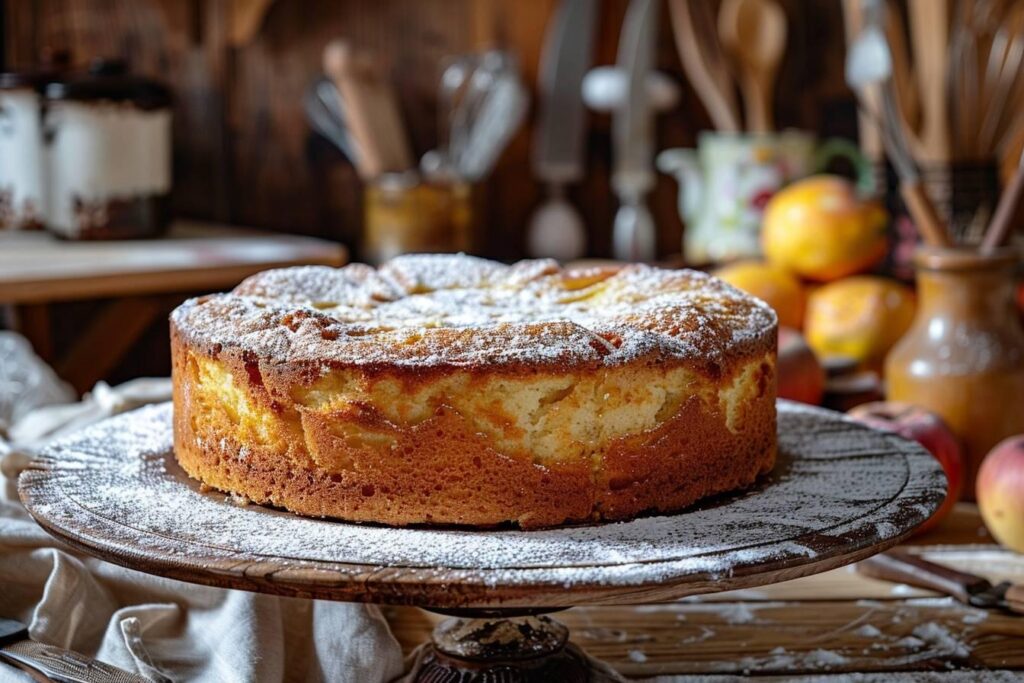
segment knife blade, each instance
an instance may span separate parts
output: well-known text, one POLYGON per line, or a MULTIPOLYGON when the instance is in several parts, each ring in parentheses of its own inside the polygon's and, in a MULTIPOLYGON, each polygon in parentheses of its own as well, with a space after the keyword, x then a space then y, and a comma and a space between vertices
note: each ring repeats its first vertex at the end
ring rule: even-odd
POLYGON ((613 142, 615 158, 611 183, 620 201, 620 207, 615 219, 613 243, 616 258, 632 260, 651 260, 654 256, 655 243, 654 226, 643 197, 653 188, 655 180, 653 168, 653 110, 648 98, 646 83, 647 75, 653 67, 659 5, 657 0, 630 0, 618 45, 617 65, 627 75, 628 81, 626 101, 613 117, 613 142))
POLYGON ((581 257, 586 251, 586 234, 582 217, 565 196, 565 185, 578 181, 583 177, 584 153, 585 110, 582 91, 585 74, 591 62, 600 0, 563 0, 546 34, 539 85, 541 99, 538 131, 534 138, 532 162, 535 176, 547 186, 547 196, 532 215, 528 229, 527 242, 531 256, 569 260, 581 257))
POLYGON ((583 175, 584 128, 585 110, 582 98, 582 80, 591 63, 599 8, 599 0, 563 0, 551 27, 547 33, 542 55, 542 70, 539 81, 540 99, 539 128, 533 151, 534 174, 542 181, 562 184, 580 181, 583 175))
POLYGON ((1006 582, 994 584, 982 577, 950 568, 903 551, 891 551, 871 557, 858 563, 856 571, 868 577, 933 590, 955 598, 964 604, 985 609, 998 609, 1018 615, 1024 615, 1024 587, 1006 582))
POLYGON ((37 673, 56 683, 151 683, 144 677, 99 661, 76 652, 29 640, 27 627, 19 622, 0 618, 0 662, 6 662, 30 673, 37 673))

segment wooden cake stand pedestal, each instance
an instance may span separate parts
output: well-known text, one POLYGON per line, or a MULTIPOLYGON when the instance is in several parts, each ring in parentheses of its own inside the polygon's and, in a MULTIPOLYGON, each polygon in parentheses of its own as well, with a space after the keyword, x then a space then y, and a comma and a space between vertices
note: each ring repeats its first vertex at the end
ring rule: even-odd
POLYGON ((935 459, 915 443, 852 423, 838 414, 779 401, 779 459, 775 469, 747 491, 711 499, 683 513, 613 523, 535 531, 386 527, 306 518, 256 505, 240 505, 222 493, 204 490, 184 474, 173 457, 170 404, 150 406, 107 420, 47 449, 19 481, 20 496, 33 517, 54 536, 80 550, 119 565, 187 582, 297 597, 419 606, 454 617, 436 628, 432 644, 422 655, 417 681, 470 681, 587 680, 596 665, 570 643, 567 628, 543 614, 577 605, 638 604, 668 601, 691 595, 758 586, 829 570, 871 556, 903 540, 939 506, 945 496, 945 477, 935 459))

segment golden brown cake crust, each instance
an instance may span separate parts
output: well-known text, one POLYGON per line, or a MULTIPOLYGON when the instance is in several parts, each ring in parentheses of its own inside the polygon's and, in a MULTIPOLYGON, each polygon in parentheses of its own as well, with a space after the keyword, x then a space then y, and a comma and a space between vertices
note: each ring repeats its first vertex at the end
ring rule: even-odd
POLYGON ((775 317, 764 305, 703 274, 632 266, 622 270, 563 271, 550 261, 525 262, 509 267, 466 257, 417 257, 396 260, 382 268, 289 269, 256 275, 230 294, 188 301, 172 315, 175 452, 185 472, 213 487, 304 514, 389 524, 442 523, 488 526, 509 522, 531 528, 598 519, 626 519, 646 511, 676 511, 705 496, 746 486, 773 465, 775 456, 775 317))

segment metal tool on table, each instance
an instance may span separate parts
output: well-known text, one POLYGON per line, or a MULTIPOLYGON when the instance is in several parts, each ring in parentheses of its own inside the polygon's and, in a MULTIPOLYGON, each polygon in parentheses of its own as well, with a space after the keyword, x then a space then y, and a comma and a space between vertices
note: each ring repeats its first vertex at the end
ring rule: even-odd
POLYGON ((875 123, 881 132, 884 145, 900 179, 900 191, 916 224, 926 241, 934 246, 949 246, 950 241, 945 227, 923 187, 918 170, 908 146, 894 91, 892 57, 886 37, 882 29, 882 4, 876 0, 866 7, 864 28, 849 48, 845 66, 845 76, 848 84, 858 97, 862 109, 875 123), (880 88, 882 113, 870 109, 865 93, 876 87, 880 88))
POLYGON ((0 662, 10 664, 33 675, 41 675, 47 680, 59 683, 153 683, 149 679, 99 661, 76 652, 29 640, 27 627, 19 622, 0 618, 0 662))
POLYGON ((612 186, 621 203, 613 222, 613 254, 617 259, 635 261, 653 260, 656 252, 656 228, 644 198, 656 183, 653 167, 653 111, 647 94, 646 77, 653 66, 659 4, 654 0, 632 0, 628 8, 619 43, 617 64, 629 77, 628 95, 625 103, 613 116, 614 165, 612 177, 612 186))
POLYGON ((533 161, 534 175, 546 185, 547 199, 534 213, 528 229, 527 244, 531 255, 568 259, 579 258, 585 253, 586 235, 582 218, 565 196, 565 186, 580 180, 583 175, 585 120, 586 114, 583 103, 582 82, 591 61, 600 0, 563 0, 546 38, 539 85, 541 99, 538 132, 534 138, 533 161))
POLYGON ((1003 582, 994 585, 987 579, 941 565, 903 551, 890 551, 872 557, 857 564, 857 571, 868 577, 891 582, 903 583, 912 586, 936 591, 953 597, 965 604, 984 609, 999 609, 1016 614, 1024 615, 1024 585, 1003 582))

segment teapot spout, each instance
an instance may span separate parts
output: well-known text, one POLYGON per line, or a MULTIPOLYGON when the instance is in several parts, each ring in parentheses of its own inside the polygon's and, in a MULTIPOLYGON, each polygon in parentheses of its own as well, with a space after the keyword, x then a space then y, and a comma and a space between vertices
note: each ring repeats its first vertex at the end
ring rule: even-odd
POLYGON ((696 151, 691 149, 674 148, 662 151, 656 158, 656 165, 659 171, 674 177, 679 185, 678 208, 684 222, 691 222, 695 220, 699 213, 704 195, 704 183, 696 151))

